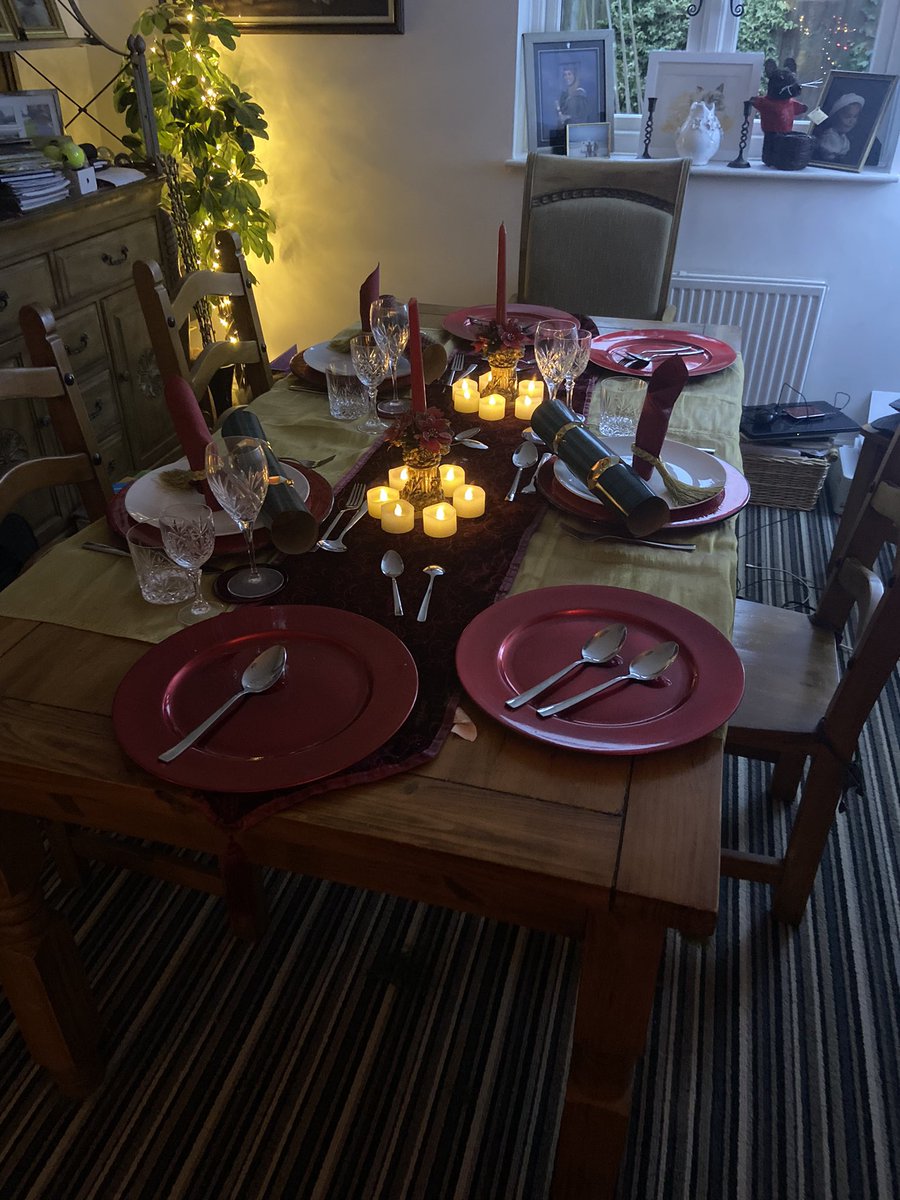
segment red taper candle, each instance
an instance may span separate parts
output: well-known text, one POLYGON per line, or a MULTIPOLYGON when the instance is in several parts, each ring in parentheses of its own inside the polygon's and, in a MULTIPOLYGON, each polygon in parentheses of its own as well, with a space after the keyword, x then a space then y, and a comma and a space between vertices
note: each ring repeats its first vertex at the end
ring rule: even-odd
POLYGON ((424 412, 427 406, 422 355, 419 316, 417 298, 411 298, 408 303, 409 321, 409 331, 408 354, 410 365, 411 403, 413 412, 424 412))
POLYGON ((506 306, 506 235, 505 224, 500 224, 498 238, 497 271, 496 319, 499 324, 504 325, 507 319, 506 306))

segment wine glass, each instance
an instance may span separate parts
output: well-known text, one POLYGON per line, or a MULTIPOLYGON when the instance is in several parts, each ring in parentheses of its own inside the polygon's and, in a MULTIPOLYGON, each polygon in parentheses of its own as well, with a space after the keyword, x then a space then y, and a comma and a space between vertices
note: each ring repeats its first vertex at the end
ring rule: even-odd
POLYGON ((201 591, 202 566, 212 555, 215 542, 215 530, 212 512, 207 505, 190 503, 186 501, 163 510, 158 521, 164 548, 169 558, 190 572, 194 584, 195 594, 191 603, 183 607, 177 614, 180 622, 186 625, 194 624, 221 611, 221 606, 207 602, 201 591))
POLYGON ((577 344, 573 362, 565 377, 566 395, 567 404, 571 409, 575 381, 585 370, 588 364, 592 340, 594 335, 588 331, 579 329, 577 336, 577 344))
POLYGON ((407 401, 399 399, 397 381, 397 367, 399 359, 408 342, 409 334, 409 321, 408 306, 393 297, 387 296, 377 298, 372 304, 370 310, 371 331, 384 349, 389 359, 389 369, 393 386, 393 399, 381 403, 381 412, 396 414, 406 411, 410 405, 407 401))
POLYGON ((237 598, 252 599, 270 595, 281 587, 286 577, 274 567, 257 567, 253 539, 253 526, 267 493, 269 476, 264 444, 257 439, 246 437, 225 437, 221 443, 211 442, 206 447, 206 470, 208 483, 217 501, 243 532, 247 543, 250 565, 230 577, 226 589, 237 598))
POLYGON ((537 324, 534 339, 535 360, 548 387, 551 401, 555 400, 558 388, 571 368, 578 346, 578 327, 574 321, 556 319, 541 321, 537 324))
POLYGON ((362 333, 351 338, 350 343, 351 358, 356 375, 368 392, 369 400, 369 409, 366 418, 357 425, 355 429, 365 433, 379 433, 390 426, 380 418, 377 411, 377 388, 386 377, 390 366, 387 352, 382 344, 373 333, 362 333))

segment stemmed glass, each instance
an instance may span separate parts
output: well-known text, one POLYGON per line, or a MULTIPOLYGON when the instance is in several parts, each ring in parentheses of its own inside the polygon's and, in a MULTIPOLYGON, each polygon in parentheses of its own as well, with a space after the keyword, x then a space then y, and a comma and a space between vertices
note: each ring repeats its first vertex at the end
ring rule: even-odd
POLYGON ((565 380, 567 374, 571 369, 578 347, 578 327, 573 321, 557 320, 540 321, 535 329, 534 345, 536 362, 548 387, 551 401, 555 400, 559 385, 565 380))
POLYGON ((207 505, 184 503, 169 507, 160 515, 159 526, 164 548, 169 558, 190 572, 195 590, 193 601, 178 611, 179 622, 186 625, 194 624, 221 611, 221 605, 208 603, 201 591, 202 566, 212 555, 215 542, 215 532, 213 514, 207 505))
POLYGON ((389 359, 386 350, 373 333, 362 333, 351 338, 350 343, 351 358, 356 375, 368 392, 369 408, 367 416, 355 428, 361 432, 368 433, 379 433, 390 426, 380 418, 377 411, 377 388, 386 377, 389 369, 389 359))
POLYGON ((282 572, 274 568, 257 566, 253 541, 253 527, 266 495, 268 487, 268 466, 263 442, 247 437, 225 437, 221 443, 211 442, 206 447, 206 473, 211 490, 222 508, 235 522, 243 533, 247 543, 250 565, 230 577, 227 584, 228 591, 237 598, 253 599, 267 596, 278 590, 285 581, 282 572))
POLYGON ((394 414, 406 411, 409 406, 408 402, 399 398, 397 380, 397 368, 399 359, 408 342, 409 334, 409 321, 408 306, 392 296, 378 297, 372 304, 370 310, 371 331, 383 348, 389 359, 389 369, 393 386, 393 399, 382 402, 380 408, 383 413, 394 414))
POLYGON ((585 330, 579 330, 577 336, 577 345, 574 358, 571 366, 565 377, 566 395, 567 404, 571 409, 575 381, 585 370, 588 364, 592 340, 594 335, 590 332, 585 330))

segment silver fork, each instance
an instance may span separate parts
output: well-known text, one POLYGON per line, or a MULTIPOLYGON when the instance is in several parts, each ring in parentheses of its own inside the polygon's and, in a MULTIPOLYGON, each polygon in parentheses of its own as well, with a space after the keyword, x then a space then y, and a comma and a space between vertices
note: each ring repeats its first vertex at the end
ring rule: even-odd
POLYGON ((316 545, 312 548, 312 552, 319 548, 329 537, 343 516, 352 512, 358 512, 361 508, 365 499, 365 483, 361 480, 357 480, 348 492, 342 505, 335 515, 316 545))
POLYGON ((447 382, 449 387, 454 381, 457 373, 462 369, 464 362, 464 355, 462 351, 458 351, 453 354, 450 363, 450 376, 447 382))
POLYGON ((693 552, 696 548, 696 544, 652 541, 641 538, 633 538, 611 534, 602 534, 578 529, 561 523, 562 531, 577 540, 588 542, 614 541, 632 545, 687 552, 693 552))

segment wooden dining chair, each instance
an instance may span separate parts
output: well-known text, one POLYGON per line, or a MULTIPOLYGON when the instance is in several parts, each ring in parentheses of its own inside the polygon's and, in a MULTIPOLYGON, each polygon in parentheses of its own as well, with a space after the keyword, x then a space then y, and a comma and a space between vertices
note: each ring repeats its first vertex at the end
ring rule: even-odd
POLYGON ((524 303, 552 306, 571 313, 633 318, 637 320, 674 319, 674 310, 666 309, 684 196, 690 169, 690 160, 653 160, 629 162, 529 154, 524 187, 517 300, 524 303))
POLYGON ((254 398, 273 388, 273 379, 249 273, 241 247, 240 236, 226 229, 217 233, 215 240, 219 258, 219 270, 199 270, 185 276, 174 298, 170 296, 159 264, 151 260, 134 262, 133 276, 155 357, 164 383, 178 376, 189 383, 202 407, 207 408, 213 424, 217 416, 216 405, 208 392, 213 376, 223 367, 240 365, 250 391, 254 398), (228 299, 233 334, 225 341, 209 343, 191 362, 188 351, 188 323, 195 306, 207 298, 228 299))
POLYGON ((799 612, 738 600, 733 639, 746 670, 745 698, 729 724, 726 743, 728 753, 774 762, 770 797, 790 804, 801 787, 784 857, 772 857, 724 848, 721 854, 722 875, 771 884, 774 888, 773 911, 777 918, 798 925, 805 909, 834 818, 848 782, 859 774, 854 759, 863 725, 900 658, 900 556, 896 555, 886 582, 873 569, 883 545, 896 539, 900 528, 900 429, 893 434, 861 505, 844 513, 838 539, 843 551, 833 560, 818 605, 810 618, 799 612), (841 670, 836 636, 851 636, 844 628, 856 608, 854 644, 845 668, 841 670))

